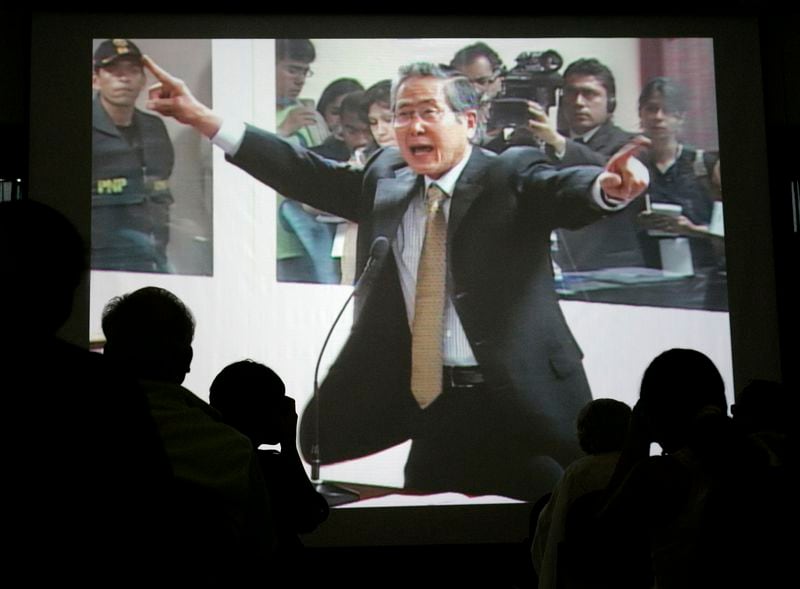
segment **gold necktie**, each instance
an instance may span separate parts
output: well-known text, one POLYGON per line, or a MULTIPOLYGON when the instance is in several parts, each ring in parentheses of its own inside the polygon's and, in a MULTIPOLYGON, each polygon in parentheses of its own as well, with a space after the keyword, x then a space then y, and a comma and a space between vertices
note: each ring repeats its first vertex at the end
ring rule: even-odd
POLYGON ((433 184, 428 188, 426 202, 428 209, 426 231, 418 267, 414 318, 412 326, 412 361, 411 390, 421 408, 426 408, 442 392, 442 357, 443 317, 445 297, 446 262, 446 237, 447 227, 442 204, 447 196, 438 186, 433 184))

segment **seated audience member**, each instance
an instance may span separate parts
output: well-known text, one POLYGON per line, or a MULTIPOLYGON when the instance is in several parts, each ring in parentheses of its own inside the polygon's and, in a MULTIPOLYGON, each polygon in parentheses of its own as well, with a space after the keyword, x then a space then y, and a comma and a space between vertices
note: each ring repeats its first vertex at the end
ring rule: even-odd
MULTIPOLYGON (((693 265, 695 269, 717 267, 719 260, 713 249, 713 236, 709 229, 714 205, 713 181, 718 175, 718 154, 693 147, 682 142, 681 136, 688 105, 685 89, 670 78, 659 77, 650 80, 643 88, 639 98, 639 115, 644 134, 650 139, 651 145, 640 157, 650 170, 649 203, 678 205, 681 209, 676 215, 663 214, 646 210, 639 215, 639 223, 645 229, 674 235, 670 239, 681 236, 690 238, 693 265)), ((652 267, 662 267, 658 243, 660 238, 649 236, 643 232, 641 236, 646 264, 652 267)))
POLYGON ((64 341, 56 334, 72 313, 74 295, 88 268, 88 250, 77 230, 60 212, 36 200, 0 201, 0 267, 5 285, 0 290, 0 354, 3 364, 2 385, 5 420, 3 451, 4 499, 7 507, 4 522, 6 577, 39 587, 74 583, 97 587, 121 578, 134 585, 144 586, 157 576, 170 580, 165 506, 171 497, 172 473, 144 394, 135 381, 118 375, 105 357, 64 341))
POLYGON ((251 443, 245 436, 223 422, 218 412, 181 385, 190 368, 195 323, 192 314, 179 298, 163 288, 147 287, 112 299, 103 310, 102 327, 107 341, 103 353, 125 374, 138 379, 145 392, 183 500, 177 517, 183 524, 183 533, 171 552, 178 562, 185 562, 185 577, 205 584, 220 585, 255 580, 270 562, 275 545, 274 527, 268 493, 251 443))
POLYGON ((723 379, 710 359, 696 350, 672 349, 657 356, 643 374, 640 396, 632 415, 629 436, 607 490, 609 498, 600 511, 567 530, 567 537, 592 538, 583 557, 606 566, 592 571, 597 579, 618 587, 637 579, 665 589, 735 586, 770 586, 785 573, 788 560, 781 531, 787 531, 788 493, 770 477, 766 457, 737 432, 727 414, 723 379), (662 446, 662 456, 648 456, 652 441, 662 446))
POLYGON ((478 94, 479 100, 478 123, 478 132, 474 141, 479 144, 485 144, 501 130, 488 128, 491 111, 491 101, 502 91, 502 83, 501 74, 503 70, 503 63, 499 56, 493 49, 483 42, 478 42, 463 48, 456 52, 449 66, 453 70, 468 78, 478 94))
POLYGON ((292 558, 302 546, 298 534, 311 532, 327 517, 329 509, 325 498, 316 491, 307 476, 296 447, 297 416, 293 399, 285 395, 285 386, 280 377, 268 367, 250 360, 246 360, 227 365, 215 378, 210 387, 210 404, 222 414, 223 420, 249 438, 256 452, 274 507, 281 558, 292 558), (258 448, 263 445, 281 444, 281 451, 258 448))
POLYGON ((613 399, 602 398, 591 401, 580 412, 577 419, 577 436, 581 449, 588 455, 577 460, 567 467, 562 478, 555 487, 549 500, 538 518, 531 551, 534 567, 538 575, 538 585, 539 589, 560 587, 556 576, 558 555, 564 535, 567 514, 576 499, 590 492, 604 489, 610 480, 626 439, 631 413, 630 407, 624 403, 613 399))
POLYGON ((393 122, 393 112, 391 108, 391 80, 385 79, 374 84, 365 91, 364 105, 372 138, 372 145, 366 149, 369 155, 379 148, 397 146, 393 122))
POLYGON ((321 95, 317 104, 317 110, 323 117, 333 138, 340 138, 340 108, 341 102, 345 95, 354 92, 364 90, 362 84, 353 78, 339 78, 326 86, 321 95))

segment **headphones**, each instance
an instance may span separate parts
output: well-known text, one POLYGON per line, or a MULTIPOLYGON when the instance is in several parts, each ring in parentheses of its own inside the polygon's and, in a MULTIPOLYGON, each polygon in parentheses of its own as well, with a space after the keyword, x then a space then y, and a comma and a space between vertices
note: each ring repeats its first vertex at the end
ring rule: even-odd
MULTIPOLYGON (((615 110, 617 105, 616 96, 614 95, 609 95, 609 90, 604 84, 603 87, 606 91, 607 95, 607 113, 612 114, 615 110)), ((564 94, 563 86, 558 88, 559 104, 563 98, 564 94)))
MULTIPOLYGON (((613 113, 615 109, 617 104, 616 101, 616 96, 614 95, 610 95, 607 99, 607 111, 609 114, 613 113)), ((606 89, 606 90, 608 94, 608 89, 606 89)))
MULTIPOLYGON (((605 90, 607 97, 607 105, 606 110, 608 114, 612 114, 615 110, 617 105, 616 96, 616 85, 614 77, 609 68, 602 64, 597 60, 593 58, 587 59, 579 59, 568 66, 563 75, 564 82, 569 75, 586 76, 590 76, 596 79, 605 90)), ((563 86, 560 90, 563 97, 563 86)))

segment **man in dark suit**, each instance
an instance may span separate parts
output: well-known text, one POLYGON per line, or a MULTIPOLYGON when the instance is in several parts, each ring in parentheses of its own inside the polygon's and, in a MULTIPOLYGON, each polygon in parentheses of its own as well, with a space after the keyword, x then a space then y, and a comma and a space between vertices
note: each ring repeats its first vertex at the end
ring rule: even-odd
MULTIPOLYGON (((534 136, 544 142, 544 148, 550 162, 558 168, 579 165, 604 165, 610 157, 633 139, 634 135, 613 124, 613 114, 616 108, 616 87, 614 75, 607 66, 593 58, 576 60, 567 67, 564 73, 564 85, 559 106, 559 121, 558 130, 545 111, 535 104, 531 105, 531 130, 534 136)), ((558 247, 557 261, 564 271, 579 271, 628 266, 645 266, 638 239, 635 218, 642 208, 634 205, 619 215, 612 216, 577 230, 561 229, 557 231, 558 247)))
POLYGON ((534 102, 530 104, 530 113, 533 120, 529 128, 534 136, 545 144, 545 150, 552 163, 559 167, 589 164, 602 165, 633 138, 634 134, 625 131, 613 124, 613 114, 616 107, 616 89, 614 76, 609 68, 594 58, 577 60, 569 65, 564 72, 564 84, 559 105, 559 120, 557 125, 549 117, 546 111, 534 102))
POLYGON ((619 208, 646 189, 647 171, 629 152, 612 159, 605 170, 598 167, 575 167, 560 172, 549 166, 540 151, 521 147, 498 156, 471 145, 477 124, 477 96, 466 77, 452 77, 430 64, 414 64, 402 69, 393 90, 394 125, 398 148, 381 150, 361 169, 323 159, 252 126, 235 132, 214 113, 193 99, 185 84, 147 62, 162 85, 151 92, 149 107, 192 125, 226 150, 231 161, 278 191, 359 223, 358 267, 362 272, 353 331, 321 388, 318 401, 306 408, 300 433, 301 447, 306 457, 328 463, 364 456, 410 439, 414 440, 406 466, 406 487, 428 491, 458 491, 471 494, 497 493, 534 500, 552 488, 564 466, 580 454, 572 434, 576 414, 591 397, 581 361, 581 352, 565 322, 554 293, 549 247, 551 230, 557 226, 580 226, 619 208), (418 316, 427 315, 428 279, 439 276, 442 300, 436 314, 439 342, 425 353, 420 353, 418 316), (440 257, 438 271, 429 266, 429 244, 442 238, 438 230, 446 231, 446 258, 440 257), (435 367, 425 376, 418 369, 433 359, 435 367), (315 430, 319 408, 319 438, 315 430))

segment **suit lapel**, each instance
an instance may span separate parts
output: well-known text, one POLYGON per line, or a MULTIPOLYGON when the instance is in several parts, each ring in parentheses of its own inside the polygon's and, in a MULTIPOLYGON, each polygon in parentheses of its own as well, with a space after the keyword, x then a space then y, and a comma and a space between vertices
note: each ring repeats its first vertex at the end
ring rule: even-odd
POLYGON ((388 238, 392 243, 396 236, 398 225, 411 200, 421 189, 422 178, 417 176, 410 168, 405 167, 399 170, 394 178, 382 178, 377 182, 373 215, 373 227, 372 240, 381 235, 388 238))
POLYGON ((474 146, 468 163, 458 180, 452 198, 448 223, 448 244, 454 243, 452 237, 456 234, 461 222, 475 200, 481 193, 484 187, 480 182, 480 178, 491 159, 479 147, 474 146))
MULTIPOLYGON (((378 180, 374 202, 372 240, 381 235, 388 237, 389 241, 394 241, 398 225, 412 198, 422 190, 423 179, 406 166, 397 171, 396 176, 378 180)), ((475 146, 466 167, 457 181, 452 200, 448 224, 448 238, 454 235, 475 199, 479 196, 484 188, 479 180, 491 159, 483 150, 475 146)))
POLYGON ((594 150, 599 151, 608 145, 611 131, 611 124, 608 120, 605 124, 604 122, 597 131, 586 144, 594 150))

